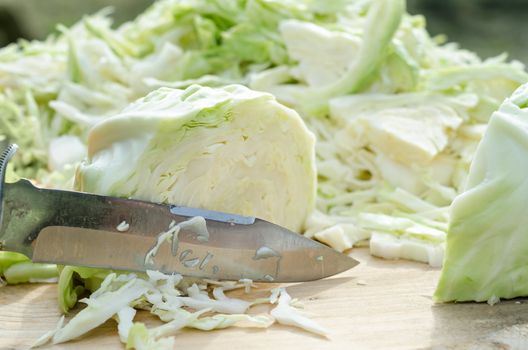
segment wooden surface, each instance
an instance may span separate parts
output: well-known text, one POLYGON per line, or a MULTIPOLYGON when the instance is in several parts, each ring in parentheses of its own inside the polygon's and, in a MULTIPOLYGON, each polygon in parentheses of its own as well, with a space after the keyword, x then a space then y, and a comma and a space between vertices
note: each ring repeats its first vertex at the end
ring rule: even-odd
MULTIPOLYGON (((176 335, 176 349, 275 349, 461 349, 528 349, 528 301, 520 299, 502 302, 494 306, 472 303, 436 305, 430 300, 440 271, 418 263, 386 261, 370 257, 365 250, 358 250, 350 254, 362 262, 359 266, 349 271, 325 280, 291 285, 288 290, 292 296, 301 299, 311 317, 332 331, 330 339, 324 339, 295 328, 275 325, 266 330, 236 328, 206 332, 194 330, 184 330, 176 335)), ((24 349, 43 333, 54 327, 59 317, 56 301, 56 285, 25 285, 0 288, 0 349, 24 349)), ((111 320, 77 341, 43 348, 48 349, 125 349, 118 340, 115 322, 111 320)), ((147 312, 141 312, 137 318, 150 325, 158 324, 147 312)), ((250 299, 267 295, 269 286, 262 287, 246 297, 250 299)), ((253 309, 254 313, 266 311, 270 306, 262 305, 253 309)))

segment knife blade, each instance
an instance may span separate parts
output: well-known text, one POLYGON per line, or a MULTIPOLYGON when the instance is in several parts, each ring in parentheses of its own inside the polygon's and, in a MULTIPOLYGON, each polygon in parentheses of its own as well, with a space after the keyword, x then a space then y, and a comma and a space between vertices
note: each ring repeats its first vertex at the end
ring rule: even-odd
POLYGON ((70 191, 45 189, 36 187, 28 180, 22 179, 14 183, 4 183, 5 164, 15 151, 11 150, 0 157, 2 182, 0 186, 0 249, 23 253, 36 262, 84 266, 129 271, 159 270, 163 272, 210 279, 235 280, 246 278, 259 282, 295 282, 321 279, 349 269, 357 265, 357 261, 326 246, 275 224, 257 218, 200 209, 70 191), (204 217, 208 234, 206 240, 190 227, 184 227, 175 235, 168 235, 166 240, 157 240, 175 226, 196 217, 204 217), (154 247, 158 247, 157 253, 150 259, 154 247), (126 230, 119 226, 126 221, 126 230))

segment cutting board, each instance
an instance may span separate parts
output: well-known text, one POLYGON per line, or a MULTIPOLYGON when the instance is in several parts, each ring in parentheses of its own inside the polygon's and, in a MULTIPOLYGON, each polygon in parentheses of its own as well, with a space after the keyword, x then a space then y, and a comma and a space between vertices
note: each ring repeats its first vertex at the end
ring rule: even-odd
MULTIPOLYGON (((362 263, 354 269, 324 280, 289 285, 287 289, 292 296, 301 300, 305 307, 305 312, 322 325, 330 329, 332 334, 326 339, 291 327, 275 325, 266 330, 237 328, 205 332, 194 330, 184 330, 176 335, 176 349, 244 350, 249 349, 416 349, 432 348, 437 349, 528 349, 528 300, 519 299, 502 302, 493 306, 473 303, 447 304, 434 304, 431 297, 440 272, 423 264, 401 261, 387 261, 371 257, 364 248, 350 254, 362 263)), ((25 349, 42 334, 54 327, 60 315, 56 303, 57 285, 22 285, 0 288, 0 349, 25 349)), ((110 320, 77 341, 43 348, 48 349, 124 349, 117 336, 116 323, 110 320)), ((258 289, 246 296, 241 290, 230 295, 250 299, 269 295, 270 285, 260 285, 258 289)), ((159 323, 146 312, 140 312, 137 319, 151 326, 159 323)), ((253 314, 269 310, 268 304, 253 308, 253 314)))

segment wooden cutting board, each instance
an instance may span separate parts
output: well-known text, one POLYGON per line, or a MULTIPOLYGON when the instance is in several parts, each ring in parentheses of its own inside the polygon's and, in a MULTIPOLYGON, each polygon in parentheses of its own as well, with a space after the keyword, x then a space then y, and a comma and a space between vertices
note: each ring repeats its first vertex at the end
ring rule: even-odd
MULTIPOLYGON (((386 261, 370 257, 365 249, 353 251, 351 255, 362 262, 359 266, 342 274, 324 280, 290 285, 288 290, 292 296, 301 299, 305 306, 305 312, 322 325, 331 330, 330 339, 325 339, 295 328, 277 325, 265 330, 236 328, 206 332, 194 330, 184 330, 176 335, 176 349, 213 349, 217 350, 260 349, 389 349, 528 349, 528 300, 520 299, 502 302, 494 306, 472 303, 435 305, 430 299, 440 272, 422 264, 400 261, 386 261)), ((56 303, 57 285, 23 285, 0 288, 0 349, 25 349, 39 336, 54 327, 60 315, 56 303)), ((124 349, 117 336, 116 323, 111 320, 77 341, 43 348, 48 349, 124 349)), ((250 299, 267 295, 272 286, 262 285, 248 296, 240 292, 230 294, 250 299)), ((137 318, 151 326, 159 323, 146 312, 141 312, 137 318)), ((252 311, 256 313, 268 311, 269 305, 262 305, 252 311)))

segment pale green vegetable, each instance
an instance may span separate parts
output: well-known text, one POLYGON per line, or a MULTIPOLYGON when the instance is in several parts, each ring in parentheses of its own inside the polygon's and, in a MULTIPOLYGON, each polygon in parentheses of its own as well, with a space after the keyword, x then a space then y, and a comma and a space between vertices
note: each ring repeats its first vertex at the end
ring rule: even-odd
POLYGON ((365 88, 375 77, 375 75, 388 54, 391 41, 399 26, 405 11, 405 0, 377 0, 372 1, 364 24, 362 43, 355 58, 350 68, 338 79, 327 86, 322 87, 308 93, 305 98, 310 112, 318 113, 325 112, 327 108, 326 104, 330 98, 337 96, 358 92, 365 88))
POLYGON ((0 251, 0 277, 3 277, 8 284, 31 283, 52 283, 56 282, 59 275, 56 265, 48 264, 41 264, 33 263, 24 255, 19 253, 0 251))
POLYGON ((259 217, 300 232, 307 216, 313 210, 316 186, 314 155, 314 138, 296 112, 279 104, 271 95, 253 91, 239 85, 213 89, 194 85, 184 90, 160 89, 139 100, 119 114, 100 123, 89 133, 88 160, 78 168, 76 187, 83 191, 203 208, 259 217))
POLYGON ((48 283, 56 283, 59 275, 56 264, 43 264, 28 262, 18 262, 6 268, 3 273, 4 277, 8 284, 31 283, 47 282, 48 283))
POLYGON ((111 271, 92 268, 67 266, 62 268, 59 278, 58 293, 58 302, 60 310, 65 313, 76 304, 79 297, 86 292, 92 292, 98 289, 105 278, 111 271))
POLYGON ((157 340, 150 335, 148 330, 144 324, 138 322, 133 325, 129 331, 128 338, 126 342, 126 349, 149 350, 162 350, 173 349, 175 344, 174 337, 168 337, 157 340))
MULTIPOLYGON (((143 349, 164 349, 174 341, 172 337, 185 327, 206 331, 231 327, 267 328, 275 322, 274 317, 265 314, 253 315, 244 314, 250 306, 265 303, 275 303, 279 299, 279 305, 273 312, 278 320, 291 325, 296 325, 317 333, 324 331, 316 323, 296 313, 290 306, 294 303, 284 290, 274 290, 271 297, 251 302, 228 297, 223 292, 223 288, 243 288, 245 284, 235 284, 224 282, 213 282, 224 287, 214 287, 211 298, 207 291, 207 282, 200 282, 186 289, 187 282, 179 275, 167 275, 157 271, 147 271, 146 275, 122 274, 109 273, 89 297, 80 301, 88 305, 76 315, 64 327, 61 320, 55 329, 45 334, 36 341, 34 346, 44 345, 50 340, 55 344, 75 339, 113 317, 118 323, 118 331, 120 339, 128 348, 143 349), (136 311, 134 307, 148 310, 166 323, 149 329, 142 323, 134 322, 136 311), (216 313, 212 315, 202 316, 212 312, 227 312, 231 314, 216 313), (190 312, 189 307, 198 311, 190 312)), ((78 271, 88 279, 88 275, 96 276, 97 269, 78 271)))
POLYGON ((5 270, 11 266, 18 263, 23 262, 29 261, 29 257, 28 259, 25 255, 19 253, 13 252, 0 251, 0 275, 3 275, 5 270))
MULTIPOLYGON (((110 290, 103 293, 96 298, 92 297, 88 302, 88 306, 82 310, 62 328, 55 333, 52 340, 54 344, 61 343, 78 337, 102 324, 116 314, 122 309, 130 305, 144 294, 148 290, 148 286, 143 280, 134 278, 123 284, 115 290, 110 290)), ((111 274, 106 277, 107 280, 115 279, 115 274, 111 274)))
MULTIPOLYGON (((250 86, 274 93, 280 101, 303 111, 308 127, 315 132, 318 142, 316 146, 318 178, 317 212, 311 215, 306 224, 306 235, 322 241, 341 251, 348 249, 370 237, 372 230, 364 226, 358 218, 359 213, 366 212, 403 217, 419 225, 426 225, 445 232, 447 225, 447 208, 464 186, 471 161, 490 114, 521 82, 528 80, 524 67, 517 62, 506 63, 503 55, 482 62, 476 55, 452 45, 441 45, 427 34, 423 17, 403 14, 399 26, 387 43, 387 55, 366 85, 353 94, 340 93, 326 101, 310 93, 311 89, 321 90, 333 85, 353 69, 360 57, 359 48, 365 44, 369 12, 381 11, 389 14, 391 9, 378 7, 382 1, 349 7, 334 26, 295 20, 284 21, 280 27, 289 55, 297 61, 295 65, 281 66, 251 75, 250 86), (325 118, 314 118, 314 111, 303 110, 307 96, 312 106, 328 106, 329 110, 325 118), (333 55, 326 54, 332 49, 333 55), (352 57, 347 63, 346 56, 352 57)), ((372 253, 387 258, 402 258, 431 262, 438 267, 444 245, 423 240, 417 244, 395 230, 388 229, 383 232, 393 237, 378 235, 375 244, 372 253)))
POLYGON ((455 199, 451 207, 451 214, 444 266, 434 297, 438 301, 488 301, 492 303, 500 298, 511 298, 528 295, 528 236, 527 232, 528 184, 525 173, 528 166, 528 85, 525 84, 515 91, 492 116, 487 130, 478 148, 470 170, 466 190, 455 199))
POLYGON ((130 307, 125 307, 118 311, 116 317, 118 324, 118 332, 121 342, 126 344, 130 333, 130 330, 133 326, 133 320, 136 314, 136 310, 129 306, 130 307))

